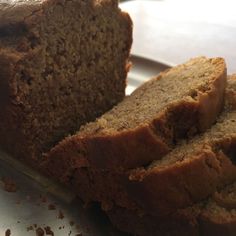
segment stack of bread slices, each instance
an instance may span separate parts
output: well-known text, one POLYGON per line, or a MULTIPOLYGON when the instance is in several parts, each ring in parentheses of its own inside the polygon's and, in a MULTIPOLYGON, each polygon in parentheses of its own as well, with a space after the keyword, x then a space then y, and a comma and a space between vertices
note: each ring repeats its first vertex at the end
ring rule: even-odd
POLYGON ((225 61, 221 58, 212 58, 198 57, 164 72, 145 83, 120 103, 95 121, 82 126, 79 132, 63 140, 44 156, 42 168, 49 176, 55 178, 75 191, 86 202, 100 201, 102 207, 107 213, 113 223, 120 229, 136 235, 234 235, 236 231, 236 197, 235 193, 236 169, 235 163, 236 147, 236 76, 231 76, 227 78, 225 61))

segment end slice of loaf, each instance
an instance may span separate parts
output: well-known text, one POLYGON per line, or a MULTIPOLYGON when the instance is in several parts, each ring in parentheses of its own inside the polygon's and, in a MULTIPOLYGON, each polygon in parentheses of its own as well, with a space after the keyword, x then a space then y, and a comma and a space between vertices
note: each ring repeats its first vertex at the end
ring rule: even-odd
POLYGON ((192 235, 197 236, 234 236, 236 232, 236 181, 234 183, 213 194, 208 200, 200 202, 188 208, 178 210, 172 214, 164 217, 161 216, 141 215, 134 211, 118 207, 114 207, 108 214, 111 221, 118 229, 131 233, 138 236, 177 236, 181 235, 186 236, 192 235))
POLYGON ((59 178, 82 166, 92 166, 102 169, 112 169, 116 171, 137 167, 148 164, 153 160, 159 159, 172 150, 178 140, 206 130, 215 120, 222 108, 226 81, 226 67, 223 58, 211 58, 199 57, 164 72, 159 75, 155 78, 144 84, 118 105, 95 121, 82 127, 78 133, 65 139, 51 150, 46 156, 49 165, 53 166, 51 174, 59 178))
POLYGON ((126 77, 129 66, 129 54, 132 41, 132 23, 130 17, 119 9, 117 0, 39 0, 35 1, 21 0, 14 1, 0 1, 0 110, 0 143, 3 148, 18 157, 29 159, 35 167, 36 161, 42 153, 47 151, 57 142, 66 136, 78 130, 81 125, 93 120, 122 100, 125 94, 126 77))

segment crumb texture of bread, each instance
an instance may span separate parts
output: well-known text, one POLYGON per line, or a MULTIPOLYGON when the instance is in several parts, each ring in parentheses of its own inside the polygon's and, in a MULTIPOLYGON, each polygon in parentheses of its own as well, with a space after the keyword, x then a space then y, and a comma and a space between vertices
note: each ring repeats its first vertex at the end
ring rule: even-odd
POLYGON ((126 80, 129 64, 129 55, 132 42, 132 23, 129 15, 121 11, 118 7, 118 1, 113 0, 90 0, 86 1, 68 0, 49 0, 35 1, 19 0, 17 1, 0 1, 0 91, 1 97, 0 132, 0 142, 2 147, 15 156, 28 159, 33 165, 40 159, 42 153, 48 151, 50 147, 67 135, 72 134, 83 124, 96 118, 122 100, 125 94, 126 80))

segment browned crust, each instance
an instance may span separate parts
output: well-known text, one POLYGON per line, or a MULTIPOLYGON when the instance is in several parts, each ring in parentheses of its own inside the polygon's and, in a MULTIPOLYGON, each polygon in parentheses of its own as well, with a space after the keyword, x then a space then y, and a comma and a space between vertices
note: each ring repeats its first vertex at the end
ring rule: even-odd
POLYGON ((166 144, 155 136, 152 130, 148 125, 141 126, 134 132, 121 132, 114 136, 92 137, 87 137, 84 139, 77 136, 72 136, 64 140, 51 150, 45 157, 46 162, 42 166, 43 170, 49 166, 56 166, 58 170, 63 163, 63 167, 60 172, 50 173, 56 178, 66 174, 65 170, 82 167, 76 165, 77 161, 80 163, 82 162, 87 164, 84 166, 94 165, 102 168, 107 163, 103 162, 108 158, 111 168, 116 166, 117 162, 122 163, 126 166, 133 164, 135 161, 139 166, 148 159, 149 161, 150 156, 154 159, 162 156, 170 151, 166 144), (137 142, 143 144, 137 146, 137 142), (71 165, 71 163, 75 163, 75 165, 71 165), (132 147, 132 154, 130 151, 132 147), (103 157, 105 153, 106 157, 103 157))
POLYGON ((20 59, 20 55, 13 53, 5 52, 5 50, 1 49, 0 50, 0 95, 0 101, 1 109, 3 109, 0 115, 0 117, 4 115, 3 112, 5 106, 9 104, 10 89, 10 85, 9 83, 11 80, 11 78, 14 74, 14 69, 16 64, 19 60, 20 59))
POLYGON ((163 156, 170 151, 170 148, 159 138, 155 135, 149 125, 144 125, 133 131, 123 132, 112 135, 88 137, 83 141, 86 147, 88 160, 91 164, 91 166, 95 166, 99 168, 103 168, 107 169, 115 167, 115 165, 118 169, 120 164, 126 168, 131 168, 135 162, 135 166, 140 166, 144 164, 142 163, 147 163, 151 160, 158 159, 163 156))
MULTIPOLYGON (((219 75, 219 78, 212 81, 212 86, 210 87, 210 91, 204 92, 199 94, 198 101, 199 107, 199 111, 198 116, 199 114, 198 123, 199 129, 200 131, 204 131, 211 126, 214 121, 215 121, 216 117, 221 111, 223 107, 225 90, 226 86, 226 82, 227 74, 226 66, 224 63, 225 69, 222 74, 219 75)), ((219 63, 217 59, 213 59, 213 63, 219 63)))
MULTIPOLYGON (((0 98, 0 105, 1 109, 0 118, 0 134, 1 132, 0 139, 1 146, 7 151, 15 154, 12 145, 7 145, 14 139, 17 146, 17 142, 22 143, 22 139, 24 139, 21 134, 21 131, 17 128, 21 126, 22 116, 20 116, 22 109, 21 105, 17 103, 17 98, 15 92, 17 89, 17 85, 12 79, 14 76, 17 63, 21 60, 22 56, 20 53, 12 52, 6 50, 2 49, 0 51, 0 98), (6 127, 6 123, 12 124, 11 127, 6 127)), ((25 152, 24 148, 21 148, 22 152, 19 156, 25 152)))

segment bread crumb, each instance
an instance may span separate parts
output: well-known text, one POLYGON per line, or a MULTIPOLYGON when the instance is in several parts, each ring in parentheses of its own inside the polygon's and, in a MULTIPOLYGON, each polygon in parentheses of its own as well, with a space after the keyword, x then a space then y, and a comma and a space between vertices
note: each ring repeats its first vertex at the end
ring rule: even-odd
POLYGON ((27 231, 29 231, 33 230, 33 226, 29 226, 28 228, 27 226, 27 231))
POLYGON ((46 235, 49 235, 54 236, 54 232, 51 230, 50 226, 46 226, 45 228, 44 226, 44 229, 46 233, 46 235))
POLYGON ((73 226, 75 224, 73 223, 75 222, 71 221, 69 222, 70 226, 73 226))
POLYGON ((49 204, 48 206, 48 210, 55 210, 56 208, 57 207, 53 204, 49 204))
POLYGON ((9 229, 7 229, 5 233, 5 236, 10 236, 11 234, 11 230, 9 229))
POLYGON ((4 184, 3 188, 4 188, 5 191, 10 192, 16 192, 17 189, 16 186, 15 182, 10 178, 3 177, 2 180, 4 184))
POLYGON ((44 235, 44 230, 42 228, 38 227, 36 230, 36 236, 44 236, 45 234, 44 235))
POLYGON ((46 203, 47 201, 47 197, 42 195, 40 195, 40 198, 41 202, 46 203))
POLYGON ((64 217, 64 215, 62 211, 60 209, 59 211, 58 218, 61 219, 65 218, 64 217))

